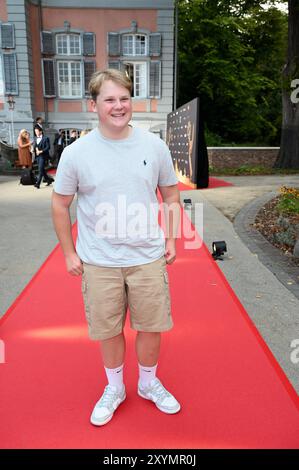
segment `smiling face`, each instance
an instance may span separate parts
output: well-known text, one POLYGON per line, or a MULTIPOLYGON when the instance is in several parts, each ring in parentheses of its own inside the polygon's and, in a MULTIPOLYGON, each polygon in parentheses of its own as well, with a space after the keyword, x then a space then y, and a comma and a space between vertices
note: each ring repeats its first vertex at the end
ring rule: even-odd
POLYGON ((111 80, 106 80, 102 85, 100 91, 95 101, 91 100, 93 112, 97 113, 99 120, 99 126, 104 136, 117 139, 126 138, 129 134, 129 129, 128 124, 132 116, 132 103, 129 90, 111 80))

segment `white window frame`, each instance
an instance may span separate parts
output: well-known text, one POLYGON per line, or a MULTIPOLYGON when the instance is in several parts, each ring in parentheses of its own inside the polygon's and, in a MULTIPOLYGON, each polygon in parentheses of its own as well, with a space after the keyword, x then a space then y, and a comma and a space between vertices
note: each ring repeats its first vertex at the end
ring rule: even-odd
POLYGON ((58 96, 59 98, 68 99, 79 99, 83 97, 83 71, 82 62, 77 60, 57 60, 57 79, 58 85, 57 90, 58 96), (60 91, 60 82, 59 65, 60 63, 64 63, 68 65, 68 80, 69 88, 71 85, 70 79, 71 75, 71 64, 74 63, 79 64, 80 68, 79 70, 80 74, 80 94, 78 95, 66 94, 61 94, 60 91))
POLYGON ((122 55, 126 57, 133 56, 140 56, 144 57, 148 56, 148 36, 145 34, 138 34, 126 33, 122 35, 122 55), (144 53, 140 54, 136 53, 136 38, 139 36, 141 36, 145 38, 145 44, 144 53), (124 46, 123 41, 125 37, 132 37, 133 39, 132 50, 132 54, 126 53, 124 51, 124 46))
POLYGON ((76 33, 57 33, 56 36, 56 55, 61 56, 67 56, 65 55, 72 56, 77 56, 82 55, 82 43, 81 39, 80 34, 76 33), (78 52, 71 52, 70 47, 70 39, 73 35, 74 36, 78 38, 78 42, 79 50, 78 52), (67 51, 62 53, 63 52, 58 52, 58 44, 59 38, 63 37, 62 36, 66 37, 66 39, 67 51))
POLYGON ((133 72, 134 76, 133 81, 133 92, 134 90, 133 96, 133 100, 136 99, 146 99, 148 96, 148 63, 146 62, 136 61, 132 62, 128 61, 124 61, 124 65, 129 64, 133 66, 133 72), (143 84, 144 94, 140 95, 137 96, 136 91, 136 68, 138 65, 142 65, 144 67, 143 72, 144 73, 143 78, 143 84))

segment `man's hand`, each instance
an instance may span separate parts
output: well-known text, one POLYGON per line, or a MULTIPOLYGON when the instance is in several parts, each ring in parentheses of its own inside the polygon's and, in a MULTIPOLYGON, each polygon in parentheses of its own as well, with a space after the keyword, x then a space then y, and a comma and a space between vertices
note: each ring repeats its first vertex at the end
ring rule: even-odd
POLYGON ((171 264, 175 261, 176 257, 176 250, 175 239, 168 239, 170 240, 166 240, 165 251, 165 256, 166 262, 167 264, 171 264))
POLYGON ((83 265, 81 260, 77 254, 78 253, 74 253, 65 257, 67 270, 69 274, 76 276, 82 275, 83 271, 83 265))

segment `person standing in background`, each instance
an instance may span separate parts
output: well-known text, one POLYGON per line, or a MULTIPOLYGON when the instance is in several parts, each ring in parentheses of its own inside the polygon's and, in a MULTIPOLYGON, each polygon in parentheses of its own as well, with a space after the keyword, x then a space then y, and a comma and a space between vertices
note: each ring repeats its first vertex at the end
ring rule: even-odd
POLYGON ((35 121, 34 129, 37 128, 41 129, 43 132, 43 123, 44 121, 42 117, 37 117, 35 121))
POLYGON ((38 172, 39 170, 37 181, 34 186, 38 189, 40 188, 40 184, 43 178, 47 185, 47 186, 51 185, 55 180, 46 173, 45 167, 47 164, 50 157, 49 151, 50 149, 50 143, 49 138, 43 135, 43 132, 39 126, 36 126, 34 130, 35 134, 34 143, 33 147, 38 165, 38 172))
POLYGON ((70 145, 77 140, 77 132, 74 128, 72 131, 71 129, 70 139, 68 145, 70 145))
POLYGON ((61 129, 59 129, 59 133, 55 138, 54 143, 55 151, 56 165, 58 166, 60 159, 62 153, 65 146, 65 131, 64 131, 61 129))
POLYGON ((23 168, 32 168, 32 156, 30 150, 32 143, 30 140, 30 136, 29 132, 25 129, 22 129, 19 134, 17 142, 18 144, 18 156, 20 164, 23 168))

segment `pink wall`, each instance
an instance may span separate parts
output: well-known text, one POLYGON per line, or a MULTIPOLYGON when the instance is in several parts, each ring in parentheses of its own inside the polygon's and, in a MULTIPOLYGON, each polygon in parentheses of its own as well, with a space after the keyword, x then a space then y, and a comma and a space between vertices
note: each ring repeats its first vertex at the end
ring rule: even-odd
POLYGON ((132 101, 133 107, 133 112, 146 112, 146 101, 134 101, 134 100, 132 101))
POLYGON ((0 0, 0 19, 3 21, 7 21, 7 12, 6 1, 4 0, 0 0))
POLYGON ((69 112, 78 113, 82 112, 82 105, 81 101, 64 101, 58 100, 58 111, 61 112, 69 112))
POLYGON ((55 107, 54 106, 54 101, 55 99, 53 98, 51 99, 49 99, 47 100, 48 112, 54 112, 55 107))
POLYGON ((89 9, 85 10, 79 9, 57 9, 43 8, 43 21, 44 29, 51 29, 56 27, 62 27, 65 20, 69 21, 72 28, 76 28, 83 29, 88 32, 96 32, 96 56, 97 68, 102 68, 106 67, 107 61, 106 49, 108 32, 131 27, 131 21, 136 20, 139 28, 144 28, 152 31, 156 31, 156 10, 129 10, 89 9))
MULTIPOLYGON (((147 29, 153 32, 157 30, 156 20, 157 14, 155 10, 138 10, 86 9, 43 8, 43 29, 48 30, 64 27, 64 21, 70 21, 71 28, 77 28, 89 32, 94 32, 96 35, 96 66, 98 70, 107 66, 107 33, 111 31, 117 31, 120 29, 131 28, 131 20, 137 20, 138 28, 147 29)), ((32 35, 33 63, 34 75, 35 101, 36 112, 42 112, 44 109, 41 66, 40 37, 38 22, 38 12, 36 6, 30 4, 30 23, 32 35)), ((80 105, 80 111, 76 110, 74 111, 72 107, 66 109, 68 103, 64 102, 62 106, 65 111, 74 112, 81 112, 81 102, 80 105)), ((142 104, 136 104, 136 111, 146 111, 142 104)), ((61 110, 59 103, 59 110, 61 110)))

